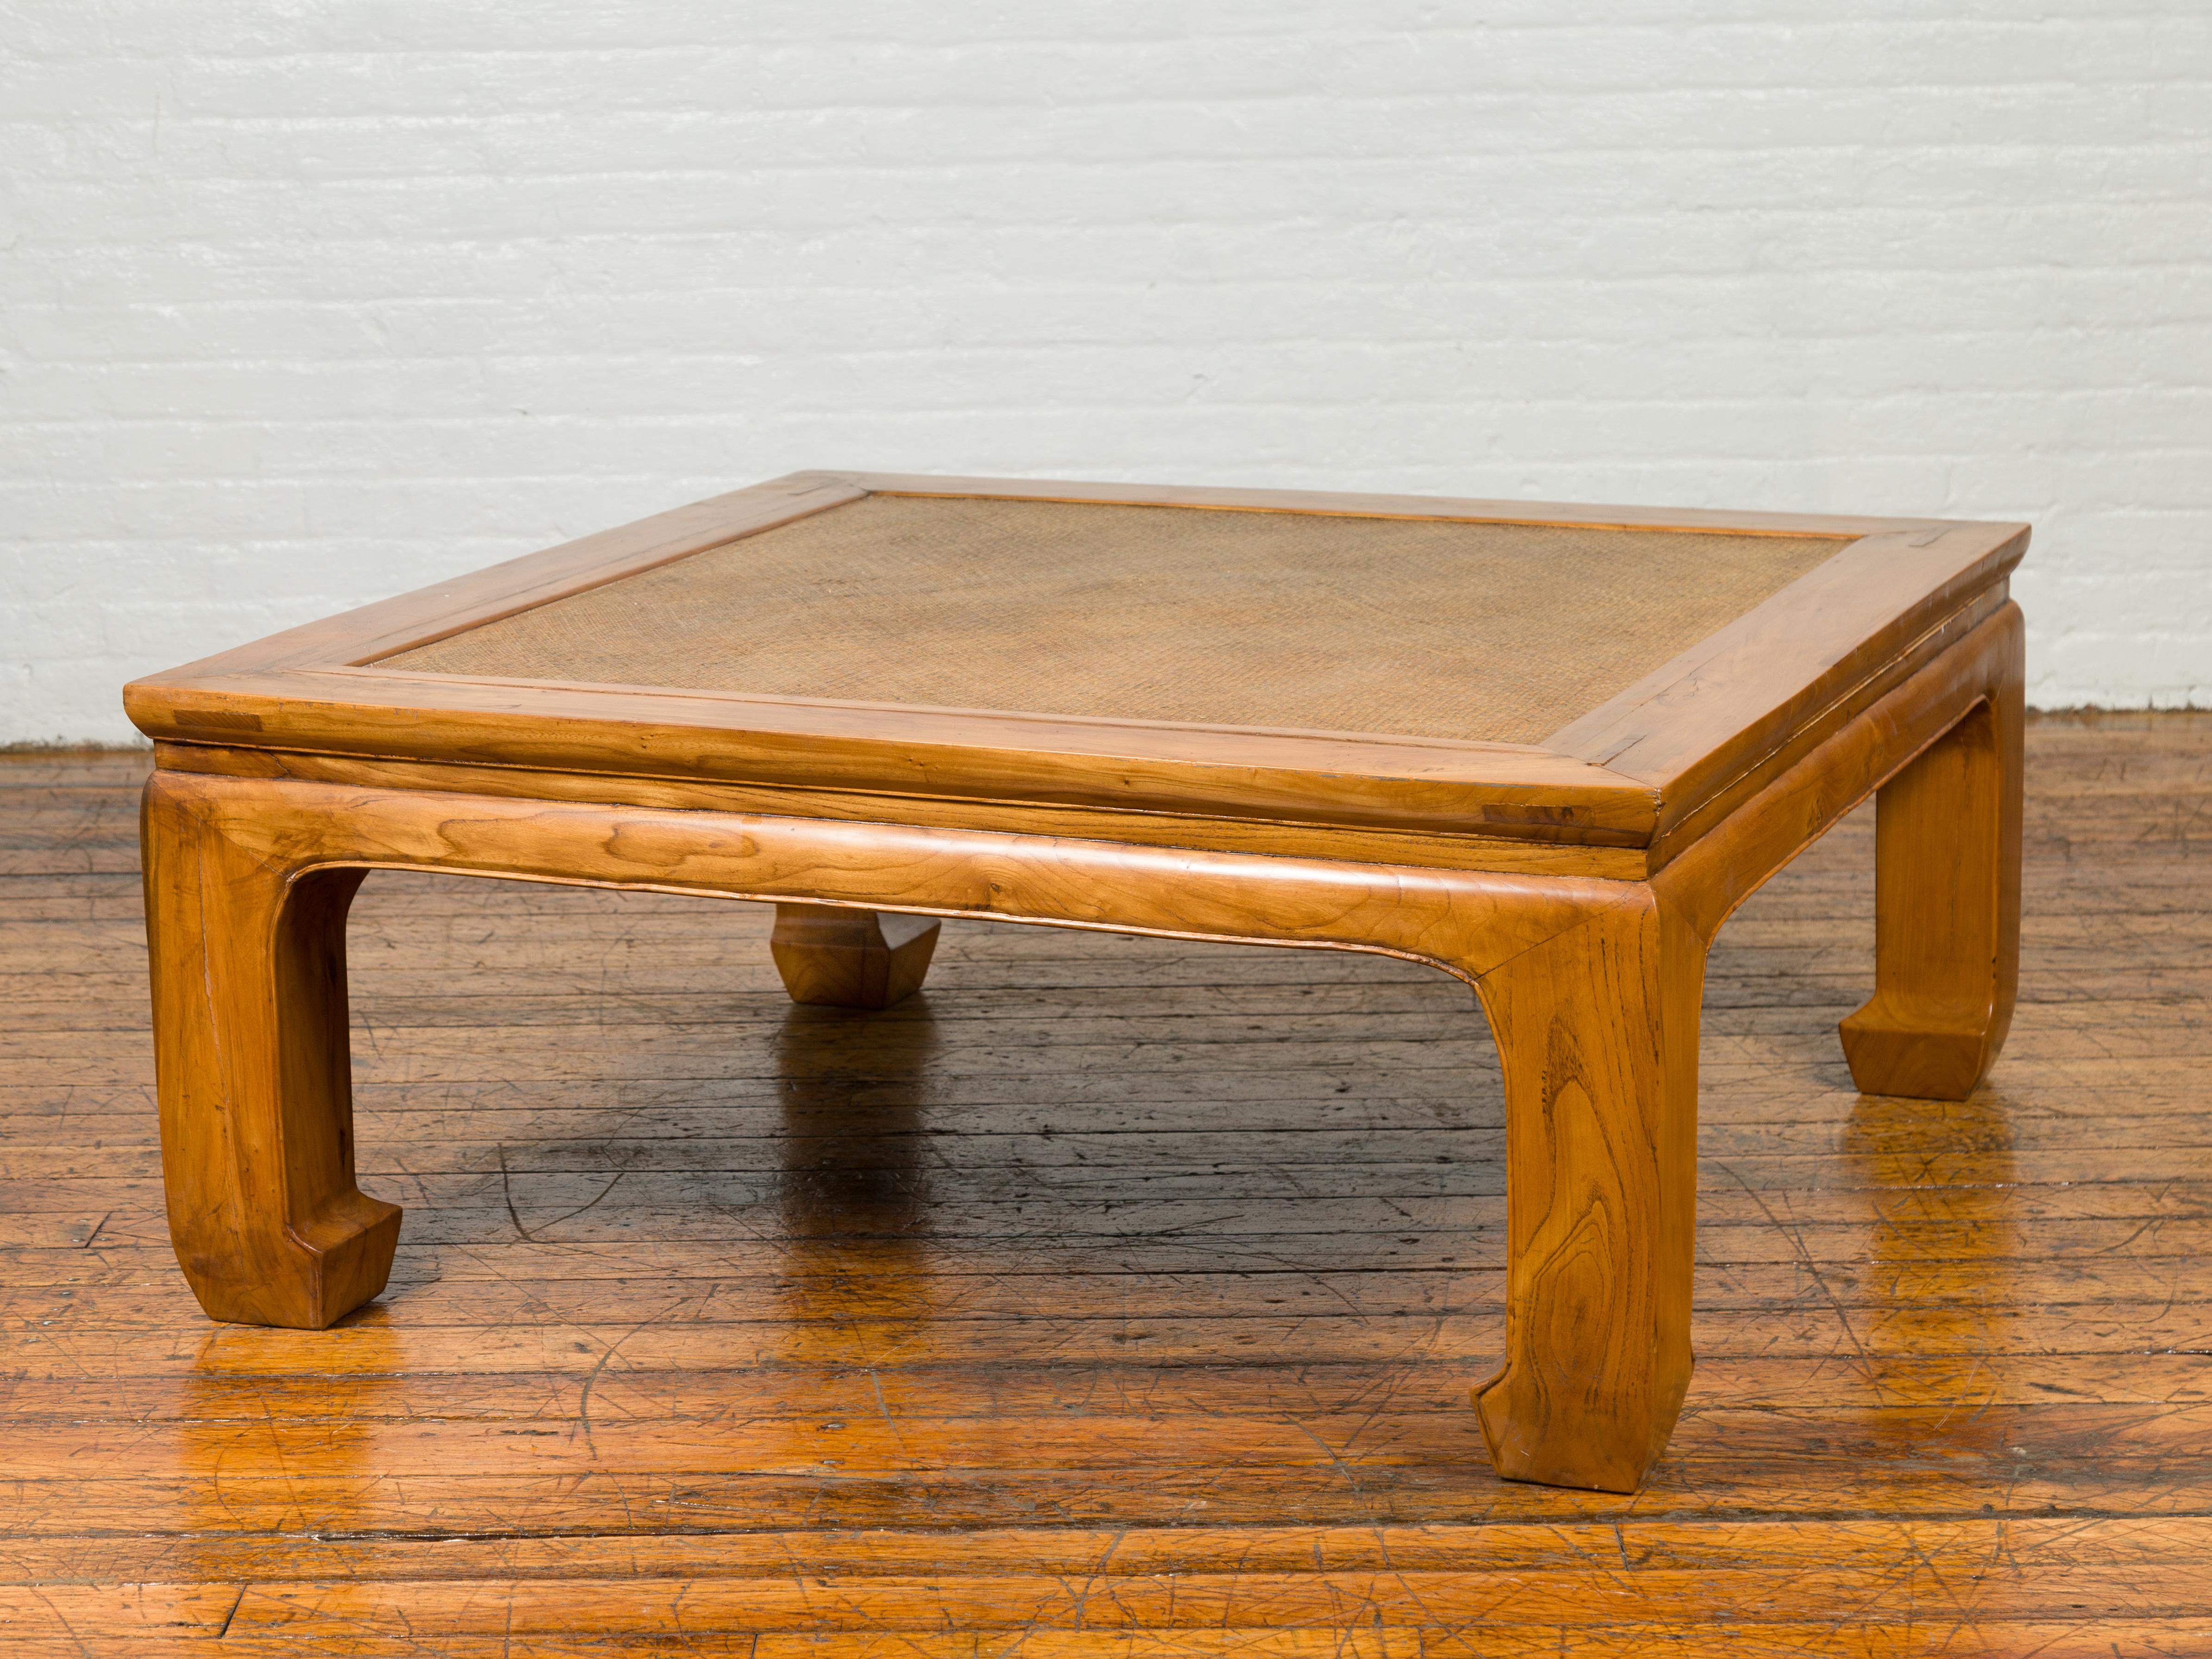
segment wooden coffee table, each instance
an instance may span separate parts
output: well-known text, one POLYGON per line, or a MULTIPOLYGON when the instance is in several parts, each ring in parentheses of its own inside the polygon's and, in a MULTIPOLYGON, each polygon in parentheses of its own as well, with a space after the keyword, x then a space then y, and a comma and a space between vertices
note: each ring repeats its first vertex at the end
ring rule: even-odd
POLYGON ((1689 1380, 1698 1030, 1706 947, 1736 905, 1853 805, 1879 789, 1876 987, 1841 1030, 1853 1077, 1869 1092, 1958 1099, 1975 1087, 2004 1039, 2014 1001, 2018 926, 2022 629, 2007 581, 2028 539, 2021 525, 1562 507, 1440 499, 799 473, 270 638, 128 687, 129 713, 157 748, 143 818, 165 1176, 173 1243, 199 1302, 217 1320, 322 1328, 384 1286, 401 1214, 355 1184, 343 944, 347 905, 368 869, 402 868, 776 901, 775 960, 800 999, 880 1006, 920 983, 943 915, 1387 955, 1429 963, 1475 987, 1496 1035, 1507 1095, 1508 1352, 1475 1401, 1497 1470, 1515 1480, 1632 1491, 1668 1436, 1689 1380))

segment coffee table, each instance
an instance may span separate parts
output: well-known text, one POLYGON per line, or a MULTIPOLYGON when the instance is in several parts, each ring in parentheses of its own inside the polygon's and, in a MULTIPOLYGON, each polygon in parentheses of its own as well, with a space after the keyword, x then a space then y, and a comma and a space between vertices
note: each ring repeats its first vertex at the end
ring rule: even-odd
POLYGON ((2016 524, 1613 508, 1406 497, 807 472, 755 486, 281 635, 129 686, 128 712, 157 748, 143 826, 166 1192, 179 1261, 214 1319, 319 1329, 376 1295, 386 1283, 401 1212, 358 1190, 354 1172, 343 929, 365 871, 398 867, 777 902, 774 956, 799 999, 878 1007, 921 983, 940 915, 1392 955, 1430 963, 1474 985, 1495 1033, 1507 1096, 1507 1355, 1474 1401, 1496 1469, 1513 1480, 1632 1492, 1667 1440, 1689 1380, 1698 1037, 1705 950, 1734 908, 1853 805, 1878 790, 1876 984, 1841 1036, 1856 1085, 1868 1092, 1959 1099, 1976 1086, 2006 1036, 2015 991, 2019 896, 2022 623, 2007 587, 2028 534, 2016 524))

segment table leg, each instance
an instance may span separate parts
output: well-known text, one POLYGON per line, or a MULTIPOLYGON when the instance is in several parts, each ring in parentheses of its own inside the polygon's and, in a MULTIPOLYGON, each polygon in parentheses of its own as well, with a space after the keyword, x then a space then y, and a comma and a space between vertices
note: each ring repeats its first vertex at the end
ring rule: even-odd
POLYGON ((893 1006, 921 988, 939 936, 939 921, 934 917, 802 902, 778 902, 770 952, 793 1001, 875 1011, 893 1006))
POLYGON ((1632 1492, 1669 1436, 1687 1386, 1696 1156, 1697 1040, 1705 948, 1692 930, 1640 890, 1486 974, 1480 985, 1498 1046, 1505 1087, 1508 1204, 1507 1358, 1501 1371, 1476 1391, 1476 1406, 1497 1470, 1511 1480, 1632 1492))
POLYGON ((1856 1085, 1864 1093, 1952 1100, 1966 1098, 1987 1072, 2008 1031, 2017 987, 2021 865, 2021 686, 2016 675, 1881 789, 1876 801, 1876 991, 1870 1002, 1840 1023, 1842 1042, 1856 1085))
POLYGON ((381 1291, 388 1275, 402 1212, 361 1193, 355 1182, 343 934, 346 913, 365 871, 289 868, 228 840, 213 808, 156 775, 145 792, 143 827, 163 1166, 172 1237, 187 1281, 210 1316, 236 1322, 321 1329, 381 1291))

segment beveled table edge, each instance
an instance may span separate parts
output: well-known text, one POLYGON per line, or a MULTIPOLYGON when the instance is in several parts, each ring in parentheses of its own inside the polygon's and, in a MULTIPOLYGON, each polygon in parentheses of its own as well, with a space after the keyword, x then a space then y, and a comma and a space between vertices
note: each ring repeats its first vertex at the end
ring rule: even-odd
POLYGON ((2005 599, 2004 580, 2027 542, 2024 525, 1293 492, 813 471, 788 475, 279 634, 125 687, 130 718, 155 741, 452 765, 488 765, 1045 809, 1085 808, 1603 848, 1655 846, 1757 787, 2005 599), (1540 745, 1069 716, 413 673, 376 665, 403 651, 872 494, 961 495, 1614 528, 1834 537, 1838 554, 1540 745))

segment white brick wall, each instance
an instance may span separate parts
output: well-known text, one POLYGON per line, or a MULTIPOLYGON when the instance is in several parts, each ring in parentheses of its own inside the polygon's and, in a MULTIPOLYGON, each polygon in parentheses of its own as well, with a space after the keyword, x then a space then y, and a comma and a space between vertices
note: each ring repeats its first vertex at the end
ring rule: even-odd
POLYGON ((2031 518, 2039 537, 2019 590, 2031 617, 2033 695, 2045 704, 2212 702, 2212 6, 2204 0, 1222 0, 1221 3, 629 0, 0 0, 0 741, 123 738, 122 680, 300 620, 757 477, 819 465, 2031 518))

